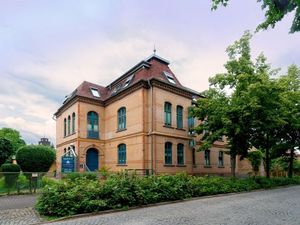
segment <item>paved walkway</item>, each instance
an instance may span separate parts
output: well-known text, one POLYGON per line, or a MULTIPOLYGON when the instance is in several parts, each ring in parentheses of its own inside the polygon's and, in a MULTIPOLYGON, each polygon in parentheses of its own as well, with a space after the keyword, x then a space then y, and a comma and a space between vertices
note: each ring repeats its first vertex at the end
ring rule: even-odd
POLYGON ((10 225, 33 224, 41 221, 41 219, 38 214, 37 214, 33 208, 36 200, 36 196, 34 195, 20 195, 16 196, 6 196, 0 197, 0 225, 10 225))
POLYGON ((138 209, 115 213, 74 219, 53 223, 50 225, 98 225, 102 224, 119 225, 173 225, 300 225, 300 186, 294 186, 292 187, 247 193, 217 197, 207 198, 179 203, 138 209))

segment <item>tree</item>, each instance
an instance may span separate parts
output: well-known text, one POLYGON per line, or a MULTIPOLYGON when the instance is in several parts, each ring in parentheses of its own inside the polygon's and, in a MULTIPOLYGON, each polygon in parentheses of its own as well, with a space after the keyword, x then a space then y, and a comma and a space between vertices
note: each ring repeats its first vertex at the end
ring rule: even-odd
POLYGON ((300 147, 300 68, 292 64, 288 69, 287 75, 283 76, 278 79, 278 84, 283 90, 280 95, 282 104, 281 110, 282 112, 282 118, 285 122, 281 129, 279 134, 281 139, 280 138, 280 143, 282 147, 282 155, 286 155, 288 149, 289 163, 288 176, 291 177, 293 176, 293 170, 294 166, 293 166, 295 154, 294 154, 296 147, 300 147))
POLYGON ((271 76, 276 74, 277 70, 271 70, 270 66, 266 63, 266 59, 261 53, 254 63, 251 59, 250 42, 252 35, 246 31, 242 38, 226 49, 229 59, 225 65, 227 72, 222 74, 218 74, 210 79, 210 89, 204 93, 206 100, 200 99, 192 111, 194 116, 203 121, 207 121, 197 127, 196 130, 200 134, 204 129, 208 130, 205 135, 201 137, 202 143, 201 150, 209 148, 220 135, 226 135, 228 140, 228 147, 232 162, 232 175, 234 175, 236 155, 240 155, 241 159, 247 157, 248 151, 251 147, 262 150, 265 154, 265 161, 267 178, 270 174, 270 151, 275 147, 279 140, 278 134, 282 126, 286 123, 282 117, 282 103, 280 95, 283 89, 271 76))
POLYGON ((6 138, 7 139, 11 141, 13 148, 14 153, 16 153, 19 148, 25 145, 26 145, 25 141, 22 139, 20 134, 19 131, 9 128, 3 128, 1 129, 0 130, 0 137, 6 138))
MULTIPOLYGON (((300 1, 298 0, 256 0, 261 3, 262 10, 266 10, 265 15, 265 21, 257 26, 257 31, 261 30, 265 30, 269 28, 270 27, 274 28, 277 22, 281 21, 288 13, 295 12, 295 15, 290 29, 290 33, 294 33, 295 32, 300 31, 300 1)), ((216 10, 217 9, 219 5, 226 6, 227 6, 229 0, 212 0, 212 10, 216 10)))
POLYGON ((13 151, 13 147, 11 141, 5 138, 0 137, 0 165, 1 165, 8 159, 9 159, 10 156, 14 153, 13 151))
POLYGON ((229 153, 231 160, 231 171, 233 176, 235 176, 236 158, 238 154, 243 158, 247 156, 248 149, 251 147, 249 140, 249 125, 251 122, 251 118, 250 114, 246 114, 244 108, 249 108, 248 102, 243 99, 241 94, 249 82, 254 79, 253 75, 255 70, 254 65, 251 60, 249 41, 252 35, 246 31, 242 38, 226 49, 230 60, 224 65, 228 73, 218 74, 210 79, 210 89, 202 94, 206 97, 197 101, 196 106, 191 109, 191 114, 203 122, 194 129, 200 135, 203 131, 207 131, 201 138, 202 144, 201 142, 200 150, 205 150, 211 147, 218 138, 223 135, 227 136, 229 153), (228 87, 233 94, 228 95, 224 90, 228 87))
POLYGON ((29 145, 23 147, 18 150, 16 157, 17 162, 20 166, 23 172, 47 172, 54 161, 55 159, 55 152, 52 148, 48 146, 36 145, 29 145))
POLYGON ((256 176, 258 174, 260 165, 261 165, 262 160, 263 156, 261 151, 257 150, 256 151, 252 151, 248 153, 247 158, 250 162, 253 170, 256 176))

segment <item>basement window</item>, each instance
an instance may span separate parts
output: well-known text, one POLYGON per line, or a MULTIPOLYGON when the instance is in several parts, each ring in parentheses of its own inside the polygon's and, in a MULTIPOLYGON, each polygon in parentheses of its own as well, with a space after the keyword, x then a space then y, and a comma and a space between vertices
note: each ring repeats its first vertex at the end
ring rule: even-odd
POLYGON ((173 84, 177 84, 176 83, 174 76, 170 73, 165 71, 163 73, 166 77, 169 82, 173 84))
POLYGON ((134 76, 134 74, 133 74, 127 78, 124 84, 123 88, 127 87, 130 83, 132 80, 134 76))
POLYGON ((96 97, 100 97, 100 96, 99 92, 97 88, 90 88, 91 91, 93 96, 96 97))

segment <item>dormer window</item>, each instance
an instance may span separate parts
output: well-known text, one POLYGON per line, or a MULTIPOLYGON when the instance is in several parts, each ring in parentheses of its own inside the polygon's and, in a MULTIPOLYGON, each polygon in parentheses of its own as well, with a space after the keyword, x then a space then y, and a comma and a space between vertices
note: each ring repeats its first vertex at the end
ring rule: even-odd
POLYGON ((127 78, 124 84, 123 88, 127 87, 130 83, 132 80, 134 76, 134 74, 133 74, 127 78))
POLYGON ((176 83, 174 76, 170 73, 165 71, 163 73, 166 77, 169 82, 173 84, 177 84, 176 83))
POLYGON ((121 88, 121 84, 117 84, 119 85, 116 85, 112 92, 112 94, 116 94, 121 88))
POLYGON ((100 97, 100 94, 97 88, 90 88, 91 91, 93 96, 96 97, 100 97))

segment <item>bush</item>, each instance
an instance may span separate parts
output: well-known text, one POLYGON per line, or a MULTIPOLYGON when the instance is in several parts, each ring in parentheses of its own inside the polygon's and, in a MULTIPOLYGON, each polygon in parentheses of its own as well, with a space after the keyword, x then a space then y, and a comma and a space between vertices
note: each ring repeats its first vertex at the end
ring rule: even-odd
POLYGON ((55 159, 55 152, 51 147, 39 145, 29 145, 23 147, 18 150, 16 157, 16 159, 22 170, 22 171, 27 172, 47 172, 54 161, 55 159))
POLYGON ((261 177, 239 179, 218 177, 196 177, 185 174, 178 174, 174 176, 168 175, 142 177, 125 173, 109 175, 106 180, 102 180, 94 179, 90 180, 83 176, 76 177, 75 179, 66 179, 51 183, 43 188, 36 207, 41 214, 55 216, 65 216, 75 214, 99 211, 103 210, 119 208, 127 208, 131 206, 147 205, 148 204, 189 198, 215 194, 235 192, 248 191, 260 188, 269 188, 282 185, 295 184, 300 184, 300 177, 296 177, 292 179, 286 178, 273 178, 269 179, 261 177))
POLYGON ((15 164, 2 164, 2 167, 1 165, 0 169, 3 173, 4 177, 5 185, 6 188, 10 189, 15 186, 16 186, 16 182, 20 171, 20 166, 15 164))
POLYGON ((74 173, 68 173, 65 175, 65 179, 67 179, 71 181, 75 181, 76 179, 85 178, 88 180, 97 180, 98 178, 97 179, 97 174, 92 172, 80 173, 72 172, 74 173))

